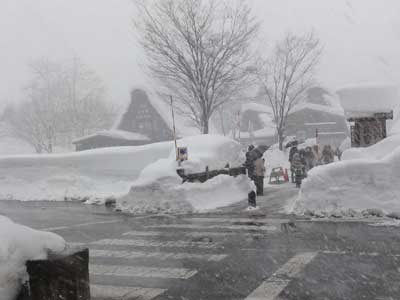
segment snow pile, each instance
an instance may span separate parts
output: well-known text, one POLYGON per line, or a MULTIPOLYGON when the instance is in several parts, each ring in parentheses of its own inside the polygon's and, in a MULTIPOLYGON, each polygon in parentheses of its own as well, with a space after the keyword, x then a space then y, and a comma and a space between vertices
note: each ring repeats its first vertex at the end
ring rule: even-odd
POLYGON ((385 139, 378 143, 367 148, 351 148, 343 152, 342 160, 365 159, 375 159, 379 160, 392 153, 396 149, 400 146, 400 135, 394 135, 385 139))
POLYGON ((0 216, 0 299, 5 300, 11 300, 15 298, 21 284, 29 278, 26 272, 25 262, 29 260, 46 259, 48 251, 59 252, 65 250, 65 241, 59 236, 53 233, 38 231, 15 223, 3 216, 0 216))
MULTIPOLYGON (((208 210, 224 206, 246 199, 248 192, 255 188, 246 176, 233 177, 222 175, 213 178, 204 183, 187 183, 181 184, 182 180, 176 173, 177 165, 175 161, 175 154, 173 150, 168 159, 161 159, 145 168, 141 173, 138 180, 134 182, 128 195, 119 198, 117 202, 117 209, 133 213, 156 213, 160 212, 179 213, 208 210)), ((241 165, 244 160, 241 144, 223 136, 204 135, 185 138, 178 141, 178 145, 188 147, 189 159, 180 166, 185 169, 185 173, 204 172, 207 165, 210 170, 223 168, 228 162, 232 168, 241 165)))
POLYGON ((0 199, 28 201, 26 200, 58 200, 92 198, 104 198, 112 196, 121 196, 128 191, 133 181, 137 179, 141 171, 149 164, 159 159, 168 157, 173 147, 173 142, 166 142, 134 147, 121 147, 105 148, 65 154, 37 155, 11 156, 0 157, 0 199))
POLYGON ((387 213, 400 212, 400 136, 392 136, 371 147, 363 149, 350 149, 344 152, 343 157, 344 161, 315 168, 309 172, 308 177, 303 183, 299 197, 291 208, 295 212, 300 214, 309 211, 316 213, 340 215, 345 215, 349 212, 361 212, 373 209, 387 213))
POLYGON ((347 86, 340 89, 337 92, 340 98, 341 104, 349 117, 353 114, 358 115, 361 113, 389 112, 397 106, 399 99, 398 89, 396 85, 385 83, 380 84, 364 84, 347 86))
POLYGON ((185 213, 202 212, 226 206, 246 199, 249 192, 256 189, 253 184, 245 175, 234 177, 226 175, 219 175, 203 183, 191 183, 187 182, 182 185, 180 179, 174 177, 166 178, 162 178, 146 184, 135 184, 127 195, 118 199, 117 208, 119 210, 136 214, 159 213, 185 213))

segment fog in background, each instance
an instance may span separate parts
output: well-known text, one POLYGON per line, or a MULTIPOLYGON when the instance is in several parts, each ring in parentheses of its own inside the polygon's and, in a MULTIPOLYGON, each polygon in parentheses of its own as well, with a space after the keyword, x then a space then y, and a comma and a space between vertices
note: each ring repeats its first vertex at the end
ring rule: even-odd
MULTIPOLYGON (((129 98, 128 93, 133 86, 143 84, 143 77, 141 63, 143 55, 135 43, 135 37, 132 21, 135 15, 135 8, 132 0, 0 0, 0 75, 3 82, 0 86, 0 109, 5 103, 18 101, 22 96, 21 90, 25 82, 29 79, 28 66, 29 62, 38 58, 63 61, 72 60, 75 55, 102 77, 107 87, 109 100, 119 104, 127 102, 129 98)), ((324 53, 317 77, 320 83, 332 89, 349 83, 370 81, 398 83, 400 72, 400 2, 396 0, 251 0, 251 4, 254 8, 254 12, 263 23, 260 45, 272 45, 288 30, 299 32, 313 28, 324 45, 324 53)))

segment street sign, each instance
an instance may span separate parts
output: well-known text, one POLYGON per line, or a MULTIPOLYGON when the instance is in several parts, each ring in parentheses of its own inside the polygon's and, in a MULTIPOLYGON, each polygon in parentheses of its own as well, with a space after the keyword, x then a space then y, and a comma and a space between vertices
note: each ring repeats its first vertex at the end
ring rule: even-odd
POLYGON ((177 159, 175 160, 180 161, 184 161, 188 160, 188 151, 187 147, 178 147, 177 150, 177 159))

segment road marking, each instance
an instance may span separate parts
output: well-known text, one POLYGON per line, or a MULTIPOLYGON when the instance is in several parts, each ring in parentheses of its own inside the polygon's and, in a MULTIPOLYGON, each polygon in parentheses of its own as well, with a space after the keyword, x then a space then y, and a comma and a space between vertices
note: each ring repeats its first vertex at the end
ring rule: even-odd
POLYGON ((89 265, 89 271, 91 275, 104 276, 115 276, 138 277, 160 278, 181 279, 187 279, 193 276, 197 273, 197 270, 192 270, 184 268, 166 268, 144 267, 125 266, 109 265, 89 265))
POLYGON ((307 252, 298 254, 293 257, 280 268, 270 277, 265 281, 248 296, 245 300, 276 300, 279 295, 285 288, 289 284, 291 280, 297 276, 308 263, 309 263, 317 256, 318 252, 307 252))
POLYGON ((367 256, 376 257, 376 256, 395 257, 400 257, 400 254, 390 254, 374 252, 360 252, 342 251, 338 251, 325 250, 319 252, 324 254, 343 255, 350 255, 367 256))
POLYGON ((153 229, 160 228, 183 229, 220 229, 233 231, 242 230, 247 230, 270 231, 276 231, 278 227, 274 226, 268 226, 246 225, 217 225, 197 224, 164 224, 160 225, 156 225, 144 226, 147 228, 155 228, 153 229))
POLYGON ((176 236, 195 237, 195 238, 211 236, 235 236, 239 234, 242 235, 249 236, 260 235, 264 233, 259 232, 203 232, 196 232, 198 231, 186 232, 164 231, 131 231, 121 234, 124 236, 176 236))
POLYGON ((165 289, 152 288, 134 287, 122 287, 99 285, 90 285, 90 293, 92 298, 103 299, 108 299, 112 298, 128 300, 129 299, 133 299, 150 300, 165 292, 165 289))
POLYGON ((132 259, 141 258, 152 258, 161 260, 174 259, 178 260, 179 259, 196 259, 210 261, 218 262, 227 257, 227 254, 203 254, 181 253, 159 252, 152 252, 130 251, 120 251, 100 250, 90 249, 90 257, 116 258, 132 259))
POLYGON ((103 224, 109 224, 122 222, 122 220, 115 220, 111 221, 108 221, 94 222, 77 224, 73 225, 65 226, 53 227, 41 228, 38 230, 47 231, 53 231, 62 230, 79 227, 94 225, 103 224))
POLYGON ((87 243, 79 242, 67 242, 67 246, 71 247, 69 248, 83 247, 87 245, 87 243))
POLYGON ((205 248, 207 249, 212 248, 216 248, 220 243, 199 242, 185 241, 180 240, 176 241, 158 241, 152 240, 130 239, 104 239, 89 243, 88 245, 93 245, 126 246, 149 247, 190 247, 205 248))
POLYGON ((212 218, 206 217, 196 217, 192 218, 187 218, 181 219, 188 222, 204 222, 211 223, 209 222, 222 223, 228 223, 232 224, 239 223, 250 223, 269 224, 276 224, 287 223, 291 221, 289 219, 271 218, 222 218, 214 217, 216 218, 210 217, 212 218))

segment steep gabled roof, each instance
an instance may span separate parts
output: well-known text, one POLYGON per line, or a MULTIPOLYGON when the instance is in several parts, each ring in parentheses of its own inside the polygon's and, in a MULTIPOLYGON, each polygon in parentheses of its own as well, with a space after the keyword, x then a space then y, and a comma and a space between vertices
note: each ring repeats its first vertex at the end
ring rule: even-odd
POLYGON ((307 95, 296 104, 292 109, 290 113, 291 114, 295 113, 302 110, 309 109, 307 110, 319 111, 335 115, 344 116, 344 111, 337 96, 329 91, 325 88, 317 86, 311 88, 307 91, 307 95))
MULTIPOLYGON (((172 115, 171 111, 171 107, 167 101, 170 99, 163 99, 164 97, 154 89, 148 86, 137 86, 131 91, 140 90, 145 92, 150 103, 155 110, 156 110, 170 130, 174 129, 173 128, 172 115)), ((177 136, 181 137, 197 135, 201 133, 192 120, 187 117, 180 115, 175 109, 175 124, 177 136)), ((126 108, 120 115, 112 128, 116 129, 120 128, 120 123, 121 125, 123 115, 127 110, 131 103, 131 99, 126 108)), ((210 133, 217 132, 215 128, 210 121, 210 133)))

